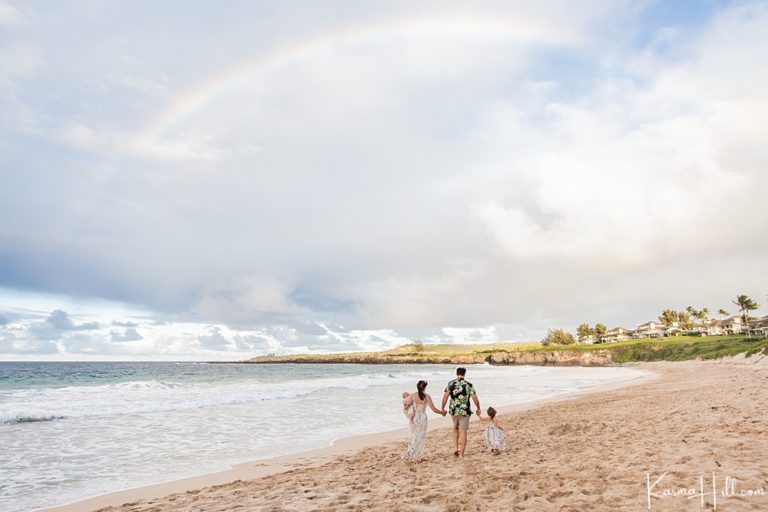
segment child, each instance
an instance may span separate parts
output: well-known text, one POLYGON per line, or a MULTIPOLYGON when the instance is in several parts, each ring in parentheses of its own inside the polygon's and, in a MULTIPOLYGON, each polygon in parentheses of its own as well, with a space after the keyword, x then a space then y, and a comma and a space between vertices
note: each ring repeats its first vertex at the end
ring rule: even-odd
POLYGON ((499 455, 502 451, 506 451, 506 445, 502 426, 500 420, 495 419, 497 412, 493 407, 489 407, 487 411, 487 418, 478 418, 483 421, 487 421, 491 423, 486 430, 486 440, 487 448, 495 455, 499 455))
POLYGON ((411 396, 406 390, 402 394, 403 401, 402 406, 404 415, 409 419, 409 423, 413 423, 413 421, 415 414, 415 409, 412 399, 409 404, 407 399, 411 396))

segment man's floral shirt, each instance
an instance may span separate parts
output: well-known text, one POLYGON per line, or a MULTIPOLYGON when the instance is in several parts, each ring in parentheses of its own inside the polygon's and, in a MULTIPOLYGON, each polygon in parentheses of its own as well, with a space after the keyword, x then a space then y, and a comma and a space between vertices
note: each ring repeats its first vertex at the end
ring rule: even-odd
POLYGON ((475 392, 472 384, 463 379, 454 379, 448 383, 444 391, 449 394, 450 398, 448 411, 451 416, 462 416, 471 415, 470 398, 475 392))

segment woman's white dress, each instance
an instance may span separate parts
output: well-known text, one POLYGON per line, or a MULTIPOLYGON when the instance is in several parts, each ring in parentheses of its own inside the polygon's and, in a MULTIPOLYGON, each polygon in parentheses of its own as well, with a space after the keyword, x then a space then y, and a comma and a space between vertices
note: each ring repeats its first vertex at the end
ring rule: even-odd
POLYGON ((427 405, 426 401, 422 403, 417 403, 414 401, 413 405, 415 412, 413 422, 409 424, 410 428, 410 434, 407 449, 403 456, 403 461, 414 460, 418 461, 423 459, 426 446, 427 424, 428 424, 426 410, 427 405))

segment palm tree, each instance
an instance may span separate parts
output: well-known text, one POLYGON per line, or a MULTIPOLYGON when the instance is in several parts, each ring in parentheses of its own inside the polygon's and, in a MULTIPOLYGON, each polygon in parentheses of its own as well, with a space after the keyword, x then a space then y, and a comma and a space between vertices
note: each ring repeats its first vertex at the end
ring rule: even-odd
POLYGON ((748 338, 751 339, 751 335, 748 320, 748 312, 759 309, 760 306, 752 299, 746 295, 738 295, 734 301, 731 302, 738 306, 745 324, 747 331, 748 338))
POLYGON ((700 310, 695 309, 691 305, 685 310, 698 322, 695 322, 700 330, 709 325, 708 316, 710 311, 706 307, 700 310))
POLYGON ((678 321, 678 314, 676 311, 669 309, 665 309, 659 317, 658 317, 660 322, 667 327, 671 327, 674 323, 678 321))
POLYGON ((693 325, 691 318, 692 315, 687 311, 681 311, 677 313, 677 319, 681 328, 686 329, 684 330, 689 331, 692 329, 693 325))
POLYGON ((718 312, 718 314, 724 317, 724 318, 729 316, 730 314, 729 312, 722 308, 720 308, 718 312))

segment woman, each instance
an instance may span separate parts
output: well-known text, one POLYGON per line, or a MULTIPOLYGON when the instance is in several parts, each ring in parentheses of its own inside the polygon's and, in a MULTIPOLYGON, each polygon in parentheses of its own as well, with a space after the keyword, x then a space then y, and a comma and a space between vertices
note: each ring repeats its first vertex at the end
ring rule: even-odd
POLYGON ((415 413, 413 420, 410 424, 410 433, 407 450, 402 457, 405 462, 413 460, 418 463, 422 462, 426 446, 427 422, 426 407, 429 406, 434 413, 445 416, 446 412, 436 408, 429 394, 425 392, 427 385, 426 381, 422 380, 417 383, 417 393, 412 393, 406 401, 406 406, 414 405, 415 413))

